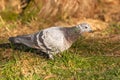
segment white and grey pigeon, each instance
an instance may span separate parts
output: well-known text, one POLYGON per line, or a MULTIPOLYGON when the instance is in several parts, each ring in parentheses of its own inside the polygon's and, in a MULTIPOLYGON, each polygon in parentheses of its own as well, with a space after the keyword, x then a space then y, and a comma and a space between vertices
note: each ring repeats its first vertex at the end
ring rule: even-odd
POLYGON ((63 52, 63 51, 68 49, 69 48, 70 48, 73 43, 74 42, 78 39, 81 34, 85 32, 92 32, 92 30, 89 24, 85 23, 81 23, 81 24, 75 26, 69 27, 52 27, 45 29, 42 30, 38 32, 31 34, 19 36, 14 37, 10 37, 9 40, 10 42, 14 43, 18 43, 23 44, 29 47, 33 48, 38 49, 43 52, 48 54, 48 55, 50 59, 54 59, 54 57, 53 56, 58 53, 63 52))

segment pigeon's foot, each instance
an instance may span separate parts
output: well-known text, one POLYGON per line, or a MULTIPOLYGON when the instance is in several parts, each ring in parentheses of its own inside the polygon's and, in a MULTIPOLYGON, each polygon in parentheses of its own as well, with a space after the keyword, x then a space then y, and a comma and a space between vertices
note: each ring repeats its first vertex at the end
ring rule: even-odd
POLYGON ((54 58, 52 54, 48 54, 49 59, 54 60, 54 58))

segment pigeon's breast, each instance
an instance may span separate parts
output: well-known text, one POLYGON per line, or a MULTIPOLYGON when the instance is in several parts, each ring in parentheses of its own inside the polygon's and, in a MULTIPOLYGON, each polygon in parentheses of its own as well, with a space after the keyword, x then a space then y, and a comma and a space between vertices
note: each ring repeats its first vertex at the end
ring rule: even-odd
POLYGON ((58 28, 51 28, 53 29, 44 30, 43 33, 44 35, 41 37, 44 39, 44 43, 47 47, 55 52, 58 52, 63 51, 69 48, 69 46, 66 42, 65 37, 62 31, 58 28))

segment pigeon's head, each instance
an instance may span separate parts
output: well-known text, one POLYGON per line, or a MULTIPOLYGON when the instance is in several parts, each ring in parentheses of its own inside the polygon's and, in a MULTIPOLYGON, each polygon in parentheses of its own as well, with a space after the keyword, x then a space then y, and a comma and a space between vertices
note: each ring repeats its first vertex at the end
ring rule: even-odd
POLYGON ((77 25, 77 28, 79 28, 81 32, 93 32, 91 26, 89 24, 85 23, 80 23, 82 24, 77 25))

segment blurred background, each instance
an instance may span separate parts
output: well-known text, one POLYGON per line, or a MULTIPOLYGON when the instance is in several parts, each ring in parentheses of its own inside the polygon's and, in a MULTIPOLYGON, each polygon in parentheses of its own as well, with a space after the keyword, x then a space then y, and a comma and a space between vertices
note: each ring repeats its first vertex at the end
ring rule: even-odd
POLYGON ((3 80, 120 80, 120 24, 120 0, 0 0, 0 79, 3 80), (47 60, 42 57, 41 57, 31 50, 27 50, 27 51, 23 49, 19 50, 14 49, 14 46, 10 45, 8 39, 9 37, 14 36, 32 33, 48 27, 55 26, 70 27, 81 23, 84 22, 89 23, 94 31, 94 33, 90 34, 85 34, 75 42, 69 50, 64 52, 56 57, 54 61, 47 60))
POLYGON ((71 1, 65 0, 1 0, 0 3, 0 29, 2 34, 0 34, 0 37, 6 37, 3 35, 12 36, 18 34, 30 33, 32 31, 34 31, 33 32, 42 28, 53 26, 70 26, 78 24, 82 22, 87 22, 92 25, 93 29, 96 30, 101 30, 105 29, 108 25, 114 24, 119 25, 120 23, 120 5, 120 0, 86 0, 88 1, 82 0, 69 0, 71 1), (12 34, 11 32, 12 30, 12 34), (32 27, 32 30, 31 29, 32 27))

